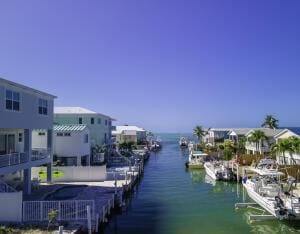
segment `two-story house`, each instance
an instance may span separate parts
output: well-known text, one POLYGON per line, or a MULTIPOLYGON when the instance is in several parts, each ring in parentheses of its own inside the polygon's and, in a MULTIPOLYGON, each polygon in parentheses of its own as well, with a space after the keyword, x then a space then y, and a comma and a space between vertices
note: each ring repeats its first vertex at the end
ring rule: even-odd
POLYGON ((19 84, 0 78, 0 175, 3 179, 7 175, 20 172, 21 177, 21 181, 23 181, 23 194, 31 194, 31 168, 36 166, 47 165, 47 177, 48 181, 51 181, 52 171, 52 159, 53 149, 52 145, 53 119, 53 102, 56 97, 50 94, 19 84), (38 143, 33 141, 32 134, 35 129, 43 129, 47 140, 47 144, 42 148, 38 147, 38 143))
POLYGON ((123 125, 121 126, 116 126, 115 130, 113 131, 112 132, 113 137, 115 138, 115 142, 118 143, 131 142, 136 144, 139 142, 147 141, 146 140, 147 136, 147 133, 145 129, 135 126, 123 125))
POLYGON ((253 129, 249 131, 246 135, 247 140, 245 146, 248 155, 249 154, 263 154, 268 153, 271 151, 271 147, 276 141, 275 136, 279 134, 284 131, 286 130, 284 129, 278 129, 260 128, 256 128, 258 129, 253 129), (254 131, 257 131, 255 130, 259 130, 263 132, 266 137, 266 139, 263 139, 259 142, 255 142, 251 141, 251 137, 254 131))
MULTIPOLYGON (((112 129, 112 122, 114 119, 110 116, 99 113, 80 107, 54 107, 54 123, 57 125, 85 125, 89 130, 89 142, 91 146, 91 154, 94 148, 100 147, 104 144, 110 146, 112 145, 111 135, 112 129)), ((94 161, 94 156, 93 159, 94 161)))

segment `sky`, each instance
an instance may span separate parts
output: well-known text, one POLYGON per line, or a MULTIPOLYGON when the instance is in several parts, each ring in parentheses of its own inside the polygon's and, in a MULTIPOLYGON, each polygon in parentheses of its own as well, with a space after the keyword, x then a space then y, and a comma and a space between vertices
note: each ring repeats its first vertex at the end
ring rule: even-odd
POLYGON ((51 93, 58 97, 55 101, 55 106, 81 106, 113 117, 118 120, 114 124, 134 124, 156 132, 190 132, 196 124, 208 127, 255 127, 260 126, 266 114, 275 115, 280 121, 280 126, 300 126, 300 1, 264 0, 104 0, 42 0, 29 0, 25 1, 3 0, 0 4, 0 77, 51 93))

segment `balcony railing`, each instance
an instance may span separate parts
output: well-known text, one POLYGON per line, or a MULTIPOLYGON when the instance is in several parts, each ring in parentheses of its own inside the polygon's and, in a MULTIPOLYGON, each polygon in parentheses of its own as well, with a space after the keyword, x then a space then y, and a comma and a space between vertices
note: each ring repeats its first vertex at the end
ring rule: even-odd
POLYGON ((51 156, 51 150, 49 149, 32 149, 32 154, 31 159, 32 161, 41 160, 46 158, 50 158, 51 156))
POLYGON ((3 167, 13 166, 16 165, 28 162, 29 160, 29 158, 28 153, 22 152, 24 153, 14 153, 2 155, 0 155, 0 168, 3 167))
POLYGON ((245 147, 247 148, 245 149, 254 150, 259 150, 259 148, 261 148, 262 151, 268 151, 269 149, 269 147, 265 145, 260 147, 259 147, 259 146, 260 145, 256 146, 256 143, 250 142, 246 142, 245 147))

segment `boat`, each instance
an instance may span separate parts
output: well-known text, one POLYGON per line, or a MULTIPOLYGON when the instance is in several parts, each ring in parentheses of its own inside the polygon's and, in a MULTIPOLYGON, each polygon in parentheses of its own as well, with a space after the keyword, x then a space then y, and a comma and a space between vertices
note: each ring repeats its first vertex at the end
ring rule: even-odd
POLYGON ((188 147, 188 141, 185 137, 181 137, 179 141, 179 145, 182 147, 188 147))
POLYGON ((205 157, 209 155, 200 151, 196 151, 192 150, 191 152, 190 150, 189 158, 185 165, 186 165, 187 168, 192 169, 203 169, 204 167, 205 157))
POLYGON ((150 146, 150 150, 153 151, 157 151, 161 149, 161 145, 160 142, 156 141, 153 141, 150 146))
POLYGON ((261 160, 258 166, 248 168, 247 171, 252 171, 250 172, 255 174, 249 178, 246 176, 243 180, 243 185, 247 192, 250 198, 261 207, 275 218, 282 220, 296 219, 299 220, 300 218, 300 197, 293 194, 292 187, 296 180, 293 177, 289 176, 287 182, 287 187, 284 192, 281 181, 281 177, 285 174, 278 171, 275 160, 266 159, 268 160, 261 160))
POLYGON ((212 161, 214 162, 205 162, 204 165, 205 170, 207 175, 211 177, 212 179, 216 180, 229 181, 233 181, 234 179, 234 175, 231 169, 225 166, 224 165, 222 162, 212 161))

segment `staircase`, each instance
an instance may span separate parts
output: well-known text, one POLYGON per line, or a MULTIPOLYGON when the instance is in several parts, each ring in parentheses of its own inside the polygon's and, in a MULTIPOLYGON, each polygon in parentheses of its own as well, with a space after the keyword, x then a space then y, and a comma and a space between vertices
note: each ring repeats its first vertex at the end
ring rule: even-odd
POLYGON ((4 182, 2 181, 0 181, 0 193, 8 193, 17 192, 15 189, 4 182))

